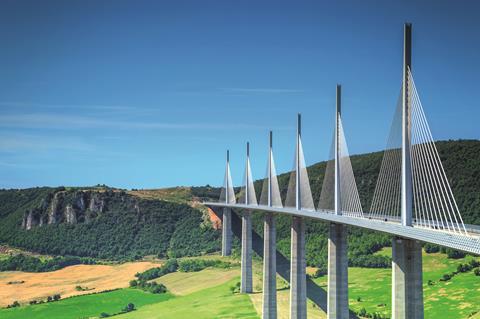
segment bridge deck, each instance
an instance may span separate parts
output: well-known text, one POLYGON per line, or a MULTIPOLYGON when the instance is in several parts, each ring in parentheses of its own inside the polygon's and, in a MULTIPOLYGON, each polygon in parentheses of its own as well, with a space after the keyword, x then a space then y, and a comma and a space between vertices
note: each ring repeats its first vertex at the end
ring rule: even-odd
POLYGON ((235 209, 245 209, 257 211, 271 212, 303 217, 353 226, 361 227, 367 229, 378 231, 405 238, 418 240, 424 242, 435 244, 475 254, 480 256, 480 227, 471 225, 468 225, 467 229, 469 236, 451 233, 444 231, 418 227, 406 227, 395 221, 386 221, 374 219, 354 217, 342 215, 336 215, 328 211, 317 211, 297 210, 293 208, 279 208, 264 206, 260 205, 256 206, 240 204, 232 204, 209 202, 203 204, 210 207, 227 207, 235 209))

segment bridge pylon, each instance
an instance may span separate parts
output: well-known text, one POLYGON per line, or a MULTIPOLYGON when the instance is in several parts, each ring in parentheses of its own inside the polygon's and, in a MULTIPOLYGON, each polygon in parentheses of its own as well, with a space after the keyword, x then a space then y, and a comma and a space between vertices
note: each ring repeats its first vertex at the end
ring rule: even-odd
MULTIPOLYGON (((242 216, 242 235, 241 242, 242 240, 241 251, 241 284, 240 291, 243 293, 251 293, 253 290, 252 263, 252 231, 251 210, 244 210, 242 216)), ((252 205, 257 203, 253 186, 253 181, 251 176, 250 159, 250 146, 247 141, 246 152, 246 164, 245 175, 244 204, 247 205, 252 205)))
MULTIPOLYGON (((424 319, 422 275, 422 252, 421 243, 417 241, 398 237, 394 237, 392 241, 392 319, 424 319)), ((411 162, 411 109, 409 77, 409 72, 411 72, 411 50, 412 28, 411 23, 405 23, 404 28, 403 80, 402 89, 402 130, 401 203, 401 220, 402 226, 412 227, 413 196, 413 192, 411 162)))
MULTIPOLYGON (((305 221, 303 217, 293 216, 291 228, 291 255, 290 290, 290 319, 306 319, 307 314, 306 301, 306 272, 305 239, 305 221)), ((302 186, 302 177, 306 174, 302 174, 301 133, 301 115, 298 113, 297 122, 296 151, 295 176, 295 205, 297 210, 302 210, 302 186)))
MULTIPOLYGON (((341 224, 330 223, 329 227, 328 248, 328 284, 327 319, 341 319, 349 317, 348 296, 348 271, 347 238, 347 231, 345 226, 341 224)), ((334 191, 334 207, 336 215, 342 215, 340 176, 340 158, 339 135, 341 111, 341 86, 337 84, 336 91, 336 110, 335 133, 334 144, 335 142, 335 168, 334 191)))
MULTIPOLYGON (((264 241, 263 276, 263 296, 262 319, 277 319, 277 302, 276 279, 276 228, 275 215, 271 212, 266 212, 264 218, 264 241)), ((273 199, 274 185, 273 179, 276 178, 274 170, 273 157, 273 135, 271 130, 269 136, 269 148, 267 180, 267 207, 273 207, 274 203, 273 199)), ((278 193, 278 182, 275 189, 278 193)))
MULTIPOLYGON (((231 218, 231 208, 227 207, 223 207, 222 224, 222 256, 231 256, 232 241, 231 218)), ((235 196, 233 191, 233 187, 231 179, 229 160, 229 152, 227 149, 226 158, 226 166, 224 184, 224 189, 220 198, 224 197, 225 204, 229 204, 235 201, 235 196)))

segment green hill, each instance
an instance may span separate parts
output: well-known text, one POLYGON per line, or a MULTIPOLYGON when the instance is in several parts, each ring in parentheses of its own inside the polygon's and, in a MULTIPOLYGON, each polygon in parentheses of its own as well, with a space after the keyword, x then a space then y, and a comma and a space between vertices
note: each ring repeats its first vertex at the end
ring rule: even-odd
POLYGON ((0 242, 41 253, 96 257, 106 259, 132 259, 147 255, 172 256, 197 255, 217 250, 220 246, 219 235, 209 222, 205 222, 202 212, 190 205, 155 199, 148 199, 132 195, 120 190, 107 189, 48 188, 44 187, 21 190, 0 190, 0 242))
MULTIPOLYGON (((207 186, 163 190, 137 190, 129 192, 104 187, 86 188, 50 188, 44 187, 19 190, 0 190, 0 243, 22 248, 41 253, 117 259, 136 258, 146 255, 173 256, 198 255, 220 249, 220 233, 213 228, 201 206, 192 205, 192 199, 203 199, 216 200, 219 196, 219 189, 207 186)), ((480 141, 474 140, 436 142, 437 147, 465 223, 480 224, 480 141)), ((389 244, 389 236, 351 227, 349 239, 351 266, 384 267, 390 261, 384 256, 373 256, 372 253, 389 244)), ((368 210, 382 159, 382 151, 368 154, 351 156, 351 160, 364 210, 368 210)), ((307 261, 309 265, 323 267, 326 259, 326 224, 321 222, 307 221, 307 261)), ((309 175, 314 201, 318 203, 326 162, 321 162, 308 167, 309 175)), ((278 219, 278 247, 285 255, 289 256, 290 218, 281 215, 278 219)), ((279 175, 279 180, 282 196, 286 195, 289 173, 279 175)), ((256 231, 262 234, 262 214, 255 214, 254 225, 256 231)), ((255 186, 259 197, 263 180, 257 180, 255 186)))

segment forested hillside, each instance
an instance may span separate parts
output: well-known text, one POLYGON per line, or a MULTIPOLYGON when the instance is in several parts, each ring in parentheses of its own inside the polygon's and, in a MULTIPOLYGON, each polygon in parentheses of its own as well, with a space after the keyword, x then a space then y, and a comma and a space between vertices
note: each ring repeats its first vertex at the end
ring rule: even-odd
POLYGON ((67 255, 84 256, 114 259, 138 258, 147 255, 154 255, 175 257, 189 255, 197 255, 217 250, 219 246, 219 233, 212 228, 210 223, 204 221, 202 212, 188 205, 159 200, 143 199, 118 190, 85 190, 57 188, 34 188, 23 190, 0 190, 0 242, 38 252, 59 255, 67 255), (103 206, 101 210, 94 210, 86 206, 82 212, 78 206, 78 199, 87 196, 84 194, 93 194, 103 206), (26 229, 25 216, 31 215, 32 210, 38 219, 46 221, 26 229), (91 217, 72 221, 63 214, 72 215, 72 211, 77 211, 77 216, 82 215, 91 217), (61 201, 51 201, 51 199, 62 197, 61 201), (52 219, 51 215, 56 215, 58 219, 52 219))
MULTIPOLYGON (((0 190, 0 242, 10 245, 48 254, 83 256, 116 259, 135 258, 151 254, 174 257, 199 254, 220 249, 220 234, 205 218, 204 213, 188 204, 192 198, 217 200, 221 191, 217 188, 206 186, 204 187, 178 188, 177 192, 137 190, 130 192, 106 188, 36 188, 20 190, 0 190)), ((437 147, 465 223, 480 225, 480 141, 471 140, 437 142, 437 147)), ((371 257, 371 253, 390 243, 389 236, 356 228, 350 228, 349 251, 352 265, 373 266, 380 267, 388 264, 388 260, 381 256, 371 257)), ((364 210, 368 211, 382 159, 382 152, 351 156, 352 164, 364 210)), ((307 262, 311 265, 321 266, 325 264, 327 231, 326 224, 309 220, 307 224, 307 262)), ((321 162, 307 168, 315 203, 319 200, 326 163, 321 162)), ((277 226, 279 248, 288 256, 290 237, 290 217, 279 216, 277 226)), ((281 195, 285 197, 289 176, 288 172, 279 176, 281 195)), ((262 235, 262 214, 254 214, 254 227, 262 235)), ((263 180, 257 180, 255 186, 259 198, 263 180)))
MULTIPOLYGON (((460 140, 458 141, 441 141, 436 143, 442 162, 465 223, 480 225, 480 140, 460 140)), ((388 264, 388 260, 381 256, 372 257, 372 253, 382 247, 390 244, 390 236, 358 228, 349 227, 349 253, 351 266, 359 266, 382 267, 388 264)), ((350 156, 362 204, 364 211, 368 211, 375 187, 383 156, 383 152, 350 156)), ((307 225, 307 264, 314 266, 324 267, 327 257, 327 225, 322 222, 308 220, 307 225)), ((327 162, 320 162, 308 167, 308 171, 314 202, 318 203, 327 162)), ((278 248, 288 256, 290 247, 290 218, 286 216, 277 216, 277 228, 278 248)), ((213 193, 214 189, 206 187, 191 189, 195 196, 216 199, 219 193, 213 193)), ((282 198, 285 200, 290 173, 280 174, 278 178, 282 198)), ((254 214, 254 221, 253 225, 259 234, 263 234, 262 214, 254 214)), ((255 185, 257 197, 260 198, 263 180, 256 180, 255 185)))

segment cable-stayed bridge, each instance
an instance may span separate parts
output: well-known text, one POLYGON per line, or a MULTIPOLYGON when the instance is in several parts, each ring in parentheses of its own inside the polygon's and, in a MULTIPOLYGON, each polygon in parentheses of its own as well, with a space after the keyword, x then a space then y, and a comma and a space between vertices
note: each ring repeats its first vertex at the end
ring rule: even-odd
POLYGON ((258 202, 256 197, 250 165, 250 154, 248 142, 244 182, 239 194, 235 194, 230 171, 228 150, 224 183, 219 202, 204 203, 213 208, 223 208, 223 234, 222 255, 229 255, 231 248, 231 209, 242 211, 242 269, 241 292, 252 292, 252 230, 250 214, 252 210, 263 212, 265 216, 264 229, 264 256, 263 318, 277 318, 275 277, 276 273, 275 253, 276 249, 275 215, 282 214, 292 215, 291 238, 290 284, 290 318, 306 318, 305 223, 310 219, 322 220, 330 223, 328 246, 328 281, 327 318, 349 318, 348 297, 348 266, 346 225, 360 227, 393 235, 392 248, 392 318, 423 319, 422 263, 421 242, 431 243, 480 255, 480 227, 464 224, 433 139, 414 80, 411 65, 411 24, 404 24, 404 39, 403 78, 397 105, 370 208, 362 207, 349 155, 341 117, 341 87, 337 85, 335 126, 329 160, 327 164, 319 202, 314 203, 310 187, 301 139, 301 118, 298 114, 294 168, 291 173, 286 198, 281 199, 273 155, 272 132, 268 152, 267 172, 258 202))

